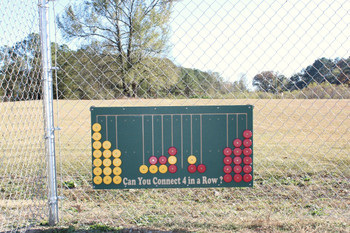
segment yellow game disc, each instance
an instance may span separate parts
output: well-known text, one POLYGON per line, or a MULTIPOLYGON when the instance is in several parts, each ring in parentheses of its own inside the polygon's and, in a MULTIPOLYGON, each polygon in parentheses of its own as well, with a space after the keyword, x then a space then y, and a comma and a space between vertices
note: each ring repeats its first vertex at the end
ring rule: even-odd
POLYGON ((103 183, 107 184, 107 185, 111 183, 112 182, 112 178, 109 176, 105 176, 103 179, 103 183))
POLYGON ((109 167, 105 167, 103 170, 103 174, 107 176, 111 175, 112 173, 112 169, 109 167))
POLYGON ((111 148, 111 142, 108 141, 104 141, 102 145, 105 150, 107 150, 111 148))
POLYGON ((115 167, 113 170, 113 174, 117 176, 118 176, 122 173, 122 169, 119 167, 115 167))
POLYGON ((162 173, 166 173, 168 171, 168 167, 165 165, 160 165, 159 168, 159 172, 162 173))
POLYGON ((149 168, 149 171, 153 174, 157 173, 158 169, 159 168, 155 165, 151 165, 149 168))
POLYGON ((102 137, 100 133, 96 132, 94 133, 93 133, 92 137, 95 141, 99 141, 102 137))
POLYGON ((119 176, 115 176, 113 179, 114 184, 120 184, 122 182, 122 178, 119 176))
POLYGON ((95 150, 99 150, 101 147, 101 142, 100 141, 96 141, 93 143, 93 147, 95 150))
POLYGON ((103 160, 103 164, 105 167, 109 167, 112 163, 110 159, 105 159, 103 160))
POLYGON ((113 165, 116 167, 120 167, 122 163, 121 159, 117 158, 113 160, 113 165))
POLYGON ((100 158, 102 156, 102 152, 99 150, 94 150, 93 152, 93 156, 96 158, 100 158))
POLYGON ((113 150, 112 154, 113 152, 113 157, 118 158, 121 156, 121 151, 118 149, 117 149, 113 150))
POLYGON ((103 156, 106 158, 110 158, 112 153, 110 150, 104 150, 103 152, 103 156))
POLYGON ((168 161, 169 164, 176 164, 177 160, 178 159, 174 156, 169 156, 168 161))
POLYGON ((141 165, 139 168, 140 173, 145 174, 148 172, 148 167, 145 165, 141 165))
POLYGON ((191 164, 195 164, 197 160, 195 156, 194 155, 190 155, 188 158, 188 163, 191 164))
POLYGON ((100 159, 97 159, 93 160, 93 165, 96 167, 100 167, 102 164, 102 160, 100 159))
POLYGON ((94 183, 98 185, 102 183, 102 179, 101 176, 95 176, 93 180, 94 183))
POLYGON ((102 173, 102 169, 99 167, 97 167, 93 169, 93 174, 97 176, 101 175, 102 173))
POLYGON ((98 132, 101 130, 101 125, 98 123, 94 123, 92 126, 93 131, 98 132))

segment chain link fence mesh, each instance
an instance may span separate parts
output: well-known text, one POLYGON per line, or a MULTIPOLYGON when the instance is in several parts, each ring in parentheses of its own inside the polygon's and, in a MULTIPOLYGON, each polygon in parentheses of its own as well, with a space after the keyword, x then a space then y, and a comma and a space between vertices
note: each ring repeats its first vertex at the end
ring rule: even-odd
POLYGON ((40 42, 38 35, 39 30, 37 4, 33 1, 11 1, 3 0, 0 5, 0 28, 2 32, 0 36, 0 232, 20 232, 28 230, 31 226, 39 223, 47 218, 47 187, 46 164, 44 143, 43 108, 41 98, 42 97, 40 42))
MULTIPOLYGON (((90 229, 107 226, 164 230, 225 232, 234 231, 349 231, 349 214, 350 166, 349 155, 350 101, 350 73, 349 42, 350 2, 343 0, 301 1, 297 0, 278 1, 152 1, 128 0, 124 1, 96 0, 78 1, 58 0, 50 4, 52 26, 55 28, 52 45, 55 85, 56 125, 62 129, 57 136, 58 175, 59 195, 63 198, 60 202, 60 226, 72 225, 90 229), (167 106, 190 105, 226 105, 231 104, 254 104, 254 188, 216 189, 104 190, 93 190, 91 178, 91 143, 90 106, 167 106)), ((2 107, 26 103, 3 99, 2 107)), ((19 138, 5 126, 5 131, 11 135, 1 140, 2 145, 9 138, 19 138)), ((13 194, 18 192, 4 190, 14 200, 13 194)), ((3 25, 5 31, 14 26, 3 25)), ((37 146, 41 139, 29 144, 37 146)), ((2 86, 3 93, 10 88, 2 86)), ((2 68, 6 62, 2 59, 2 68)))
POLYGON ((60 34, 56 41, 57 63, 60 69, 57 73, 58 85, 59 123, 62 128, 60 139, 60 172, 61 194, 66 198, 61 203, 61 216, 68 222, 75 221, 84 226, 99 223, 128 227, 140 227, 169 230, 215 231, 278 230, 348 230, 349 212, 349 136, 350 115, 349 96, 349 3, 344 1, 176 1, 165 6, 159 1, 134 1, 88 1, 84 3, 68 2, 57 2, 57 30, 60 34), (255 187, 251 189, 188 189, 105 191, 94 191, 91 184, 90 133, 89 106, 142 106, 209 105, 215 104, 254 104, 255 162, 255 187))

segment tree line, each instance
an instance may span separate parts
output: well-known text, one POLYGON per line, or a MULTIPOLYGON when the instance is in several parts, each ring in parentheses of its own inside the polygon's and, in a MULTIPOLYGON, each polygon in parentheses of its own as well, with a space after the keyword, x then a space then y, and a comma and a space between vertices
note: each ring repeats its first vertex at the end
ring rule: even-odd
MULTIPOLYGON (((172 98, 176 97, 193 98, 204 98, 230 92, 230 88, 236 84, 225 82, 218 73, 177 66, 167 58, 153 57, 149 56, 144 58, 140 63, 136 65, 125 74, 120 69, 120 63, 117 55, 100 46, 96 41, 91 44, 83 46, 76 50, 70 49, 67 45, 51 44, 52 58, 52 65, 58 68, 53 70, 54 98, 65 99, 111 99, 129 97, 156 98, 172 98)), ((10 101, 42 99, 42 85, 40 41, 39 35, 34 33, 27 36, 24 40, 16 42, 13 46, 0 46, 0 93, 1 99, 10 101)), ((237 82, 236 91, 239 86, 237 82)))
POLYGON ((57 47, 57 60, 52 61, 60 68, 53 73, 58 76, 58 97, 70 99, 112 99, 128 97, 157 98, 172 98, 182 96, 188 98, 213 96, 218 92, 223 94, 228 91, 225 87, 226 84, 218 73, 212 72, 207 72, 196 69, 186 68, 180 66, 176 66, 172 61, 166 58, 154 57, 146 57, 126 73, 119 71, 121 65, 118 61, 118 56, 113 54, 94 43, 76 50, 71 50, 65 45, 53 45, 57 47))
POLYGON ((287 91, 290 92, 297 90, 302 90, 308 87, 313 83, 322 84, 324 83, 336 85, 341 85, 346 87, 350 87, 350 57, 346 59, 342 58, 331 59, 323 57, 314 61, 314 63, 308 66, 301 71, 295 74, 288 78, 282 74, 272 71, 265 71, 258 74, 254 76, 253 81, 253 86, 255 86, 258 91, 273 93, 282 93, 287 91))
MULTIPOLYGON (((264 71, 254 76, 253 81, 254 90, 248 90, 247 79, 244 75, 237 81, 232 82, 226 81, 216 72, 202 71, 198 69, 188 68, 175 65, 170 59, 149 56, 125 74, 119 72, 121 65, 118 61, 118 56, 101 47, 97 41, 72 51, 66 44, 61 45, 52 43, 52 64, 58 68, 53 70, 54 84, 54 98, 65 99, 112 99, 129 97, 156 98, 234 98, 237 93, 262 92, 274 94, 297 91, 301 91, 315 84, 327 83, 350 88, 350 58, 329 59, 325 58, 318 59, 300 72, 287 78, 283 75, 273 71, 264 71)), ((12 101, 42 99, 40 37, 36 34, 30 34, 23 40, 16 43, 12 46, 0 46, 0 95, 2 99, 12 101)))

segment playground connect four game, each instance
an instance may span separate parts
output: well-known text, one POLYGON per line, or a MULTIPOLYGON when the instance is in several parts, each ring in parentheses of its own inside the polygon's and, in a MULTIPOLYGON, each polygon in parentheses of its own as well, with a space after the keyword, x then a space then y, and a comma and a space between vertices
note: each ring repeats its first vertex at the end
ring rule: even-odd
POLYGON ((92 183, 94 189, 129 189, 152 188, 186 188, 209 187, 253 187, 253 105, 240 105, 238 106, 182 106, 160 107, 91 107, 92 183))

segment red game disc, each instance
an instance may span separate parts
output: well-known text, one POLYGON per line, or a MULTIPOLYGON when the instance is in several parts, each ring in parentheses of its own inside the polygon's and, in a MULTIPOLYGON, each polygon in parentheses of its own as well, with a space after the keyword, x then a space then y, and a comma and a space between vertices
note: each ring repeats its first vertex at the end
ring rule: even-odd
POLYGON ((236 165, 240 165, 242 162, 242 161, 241 157, 236 157, 233 159, 233 163, 236 165))
POLYGON ((235 167, 234 165, 233 171, 236 173, 241 173, 242 171, 242 167, 240 165, 236 165, 235 167))
POLYGON ((251 138, 252 136, 252 132, 251 131, 247 129, 247 131, 246 129, 243 133, 243 137, 247 139, 251 138))
POLYGON ((246 156, 250 156, 252 153, 252 149, 250 148, 244 148, 243 150, 243 154, 246 156))
POLYGON ((172 156, 175 156, 177 153, 177 149, 174 147, 170 147, 168 150, 168 154, 172 156))
POLYGON ((177 171, 177 166, 173 164, 171 165, 170 165, 168 169, 170 173, 176 173, 177 171))
POLYGON ((158 160, 156 156, 152 156, 149 158, 149 162, 152 166, 153 165, 157 164, 158 160))
POLYGON ((244 139, 243 142, 244 147, 250 147, 252 145, 252 141, 249 139, 244 139))
POLYGON ((225 157, 223 161, 224 161, 224 164, 229 165, 232 163, 232 158, 230 157, 225 157))
POLYGON ((225 165, 223 169, 224 171, 224 172, 228 174, 232 172, 232 167, 228 165, 226 165, 226 167, 225 165))
POLYGON ((191 173, 195 173, 197 169, 196 166, 197 165, 191 164, 188 166, 188 172, 191 173))
POLYGON ((250 174, 246 174, 243 176, 243 180, 246 182, 250 182, 252 179, 252 175, 250 174))
POLYGON ((233 141, 233 145, 236 147, 240 147, 242 144, 242 140, 241 140, 238 138, 233 141))
POLYGON ((243 159, 243 163, 247 165, 251 164, 252 162, 252 158, 250 157, 244 157, 243 159))
POLYGON ((160 164, 165 165, 167 162, 167 157, 163 155, 158 158, 160 159, 158 159, 160 164))
POLYGON ((236 148, 233 150, 233 154, 236 156, 240 156, 242 154, 242 150, 240 148, 236 148))
POLYGON ((226 156, 230 156, 232 153, 232 149, 228 147, 227 147, 223 150, 223 154, 226 156))
POLYGON ((206 170, 206 166, 203 164, 201 164, 197 166, 197 169, 199 173, 204 173, 206 170))
POLYGON ((252 171, 252 167, 248 165, 245 165, 243 168, 244 173, 250 173, 252 171))
POLYGON ((224 175, 224 178, 223 178, 225 182, 229 183, 230 182, 232 181, 232 176, 229 174, 224 175))
POLYGON ((242 181, 242 175, 238 174, 235 174, 233 178, 235 182, 239 183, 240 182, 242 181))

